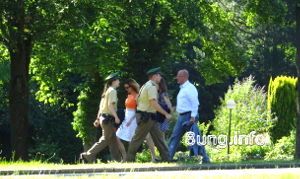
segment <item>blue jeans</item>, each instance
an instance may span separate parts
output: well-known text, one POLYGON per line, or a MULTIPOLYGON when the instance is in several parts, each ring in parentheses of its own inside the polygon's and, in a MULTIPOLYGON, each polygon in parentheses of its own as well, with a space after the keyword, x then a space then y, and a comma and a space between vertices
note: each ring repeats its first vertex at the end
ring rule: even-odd
MULTIPOLYGON (((189 112, 188 114, 182 115, 179 116, 175 126, 173 132, 171 136, 171 140, 169 146, 168 156, 170 160, 172 160, 176 151, 178 144, 187 130, 183 128, 183 125, 182 125, 185 121, 190 120, 191 116, 191 115, 189 112)), ((207 154, 206 155, 205 147, 203 146, 199 146, 201 147, 201 151, 203 158, 204 161, 209 161, 209 158, 207 154)), ((198 119, 198 115, 197 115, 195 123, 197 123, 198 119)), ((200 134, 201 136, 201 133, 200 134)))

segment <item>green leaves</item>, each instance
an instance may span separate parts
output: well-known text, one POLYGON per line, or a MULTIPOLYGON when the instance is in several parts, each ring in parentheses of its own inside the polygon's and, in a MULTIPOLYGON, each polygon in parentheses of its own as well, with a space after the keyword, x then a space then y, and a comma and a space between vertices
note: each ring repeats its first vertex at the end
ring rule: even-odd
POLYGON ((278 119, 271 131, 272 139, 274 143, 280 139, 284 136, 288 136, 293 128, 294 130, 296 125, 297 99, 297 92, 296 90, 297 78, 284 76, 278 76, 274 80, 271 78, 269 85, 268 94, 268 108, 278 119))
POLYGON ((10 64, 8 51, 4 46, 0 44, 0 85, 5 84, 3 83, 8 83, 10 79, 10 64))
POLYGON ((236 131, 240 134, 248 135, 251 131, 255 131, 258 133, 267 133, 274 123, 274 119, 271 119, 269 110, 267 108, 267 97, 263 87, 255 86, 254 78, 251 76, 240 81, 236 80, 234 86, 230 87, 225 95, 224 99, 221 99, 221 104, 215 112, 216 117, 213 122, 216 134, 227 134, 228 130, 229 110, 226 105, 227 101, 233 99, 237 104, 237 108, 233 109, 232 116, 232 127, 231 129, 233 137, 234 131, 236 131))

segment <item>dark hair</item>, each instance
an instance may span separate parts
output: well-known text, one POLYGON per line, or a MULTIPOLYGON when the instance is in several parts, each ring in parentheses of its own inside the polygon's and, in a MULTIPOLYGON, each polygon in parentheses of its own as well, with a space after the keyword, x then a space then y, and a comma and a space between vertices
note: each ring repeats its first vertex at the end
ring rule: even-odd
POLYGON ((165 92, 167 92, 168 91, 166 82, 164 78, 161 78, 161 81, 159 83, 159 91, 160 93, 165 92))
POLYGON ((109 79, 106 83, 104 87, 103 92, 101 96, 101 98, 104 98, 105 96, 105 94, 108 89, 112 84, 114 81, 118 80, 118 78, 111 78, 113 79, 109 79))
POLYGON ((140 86, 139 85, 134 79, 130 78, 126 80, 124 84, 128 84, 130 88, 131 87, 136 93, 139 93, 140 86))

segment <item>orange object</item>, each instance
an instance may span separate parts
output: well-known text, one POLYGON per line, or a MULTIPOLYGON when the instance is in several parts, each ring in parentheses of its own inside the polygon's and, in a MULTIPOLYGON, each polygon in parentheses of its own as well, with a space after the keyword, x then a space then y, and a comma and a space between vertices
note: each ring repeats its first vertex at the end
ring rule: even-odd
POLYGON ((129 96, 128 94, 127 100, 126 98, 125 105, 126 109, 136 109, 137 105, 136 98, 137 94, 130 94, 129 96))

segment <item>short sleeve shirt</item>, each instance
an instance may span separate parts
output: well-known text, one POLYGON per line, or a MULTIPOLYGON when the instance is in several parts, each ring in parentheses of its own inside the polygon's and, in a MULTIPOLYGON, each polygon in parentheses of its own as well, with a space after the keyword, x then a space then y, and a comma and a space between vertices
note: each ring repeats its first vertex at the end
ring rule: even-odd
POLYGON ((138 98, 138 103, 137 110, 146 112, 155 113, 156 111, 151 105, 150 100, 154 99, 157 100, 158 98, 157 84, 150 80, 142 87, 142 88, 138 98))
POLYGON ((113 103, 114 103, 115 110, 117 110, 117 103, 118 99, 117 97, 117 93, 116 89, 112 88, 114 87, 109 87, 105 94, 105 96, 101 99, 100 106, 100 113, 104 113, 112 115, 112 114, 109 109, 109 105, 113 103))
POLYGON ((125 105, 126 109, 132 109, 136 110, 137 105, 136 98, 137 95, 135 94, 130 94, 129 96, 128 94, 127 100, 126 98, 125 105))

